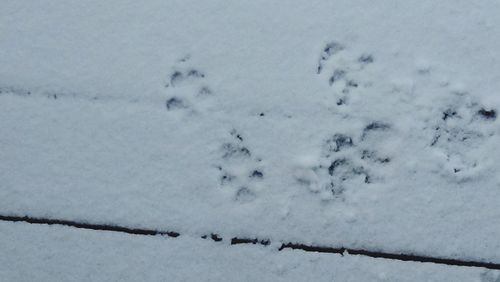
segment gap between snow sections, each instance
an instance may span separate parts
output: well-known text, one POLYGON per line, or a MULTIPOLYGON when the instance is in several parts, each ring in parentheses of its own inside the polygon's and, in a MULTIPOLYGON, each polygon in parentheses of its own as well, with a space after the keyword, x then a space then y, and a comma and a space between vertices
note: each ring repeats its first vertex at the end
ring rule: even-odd
MULTIPOLYGON (((469 261, 428 256, 416 255, 409 253, 392 253, 362 249, 350 249, 352 248, 308 245, 299 243, 286 242, 281 244, 279 251, 286 249, 299 250, 310 252, 318 252, 322 253, 358 255, 377 258, 416 262, 431 263, 455 266, 480 267, 490 269, 500 270, 500 263, 496 263, 476 261, 469 261)), ((181 234, 173 231, 162 231, 150 229, 145 229, 131 228, 115 225, 86 223, 67 220, 54 219, 30 217, 31 216, 0 215, 0 221, 19 222, 23 222, 33 224, 38 224, 59 225, 92 230, 118 232, 137 235, 161 235, 175 238, 181 234)), ((269 239, 247 238, 243 238, 235 237, 230 239, 231 245, 244 244, 258 244, 266 246, 271 244, 269 239)), ((224 239, 216 233, 202 236, 203 240, 209 238, 217 242, 224 239)))

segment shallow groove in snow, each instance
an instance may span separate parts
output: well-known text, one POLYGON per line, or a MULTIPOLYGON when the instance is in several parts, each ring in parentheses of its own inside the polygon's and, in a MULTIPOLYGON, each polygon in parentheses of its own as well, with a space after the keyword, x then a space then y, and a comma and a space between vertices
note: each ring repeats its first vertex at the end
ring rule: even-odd
MULTIPOLYGON (((342 247, 335 247, 312 245, 297 243, 285 242, 281 244, 278 250, 281 251, 285 249, 300 250, 308 252, 318 252, 322 253, 358 255, 370 257, 403 261, 440 264, 453 266, 480 267, 490 269, 500 270, 500 263, 473 261, 419 255, 415 255, 410 253, 391 253, 373 250, 363 249, 354 249, 342 247)), ((118 232, 136 235, 147 235, 151 236, 160 235, 175 238, 182 234, 174 231, 164 231, 152 229, 132 228, 117 225, 101 224, 97 224, 67 220, 11 215, 0 215, 0 221, 19 222, 23 222, 33 224, 39 224, 58 225, 84 229, 93 230, 118 232)), ((266 246, 271 244, 270 239, 248 238, 241 238, 235 237, 230 239, 231 245, 244 244, 258 244, 266 246)), ((214 241, 218 242, 225 239, 216 233, 211 233, 209 237, 214 241)), ((201 238, 208 239, 206 235, 201 238)))

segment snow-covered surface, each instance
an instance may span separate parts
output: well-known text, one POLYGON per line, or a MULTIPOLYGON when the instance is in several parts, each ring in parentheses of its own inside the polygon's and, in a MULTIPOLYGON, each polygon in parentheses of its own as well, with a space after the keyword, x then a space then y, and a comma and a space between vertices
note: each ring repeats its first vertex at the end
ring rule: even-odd
POLYGON ((0 213, 55 218, 171 230, 194 236, 214 232, 230 236, 269 238, 274 241, 289 241, 500 262, 500 180, 499 121, 492 111, 500 109, 500 16, 500 3, 493 1, 248 1, 3 1, 0 10, 0 213))
POLYGON ((105 232, 82 230, 56 226, 33 225, 18 223, 0 223, 0 281, 7 281, 250 281, 428 281, 460 281, 495 282, 500 277, 497 271, 463 267, 454 267, 423 263, 402 262, 345 255, 346 256, 288 251, 279 252, 268 247, 244 246, 230 246, 222 242, 216 243, 210 241, 182 236, 176 239, 171 239, 162 237, 136 236, 105 232))

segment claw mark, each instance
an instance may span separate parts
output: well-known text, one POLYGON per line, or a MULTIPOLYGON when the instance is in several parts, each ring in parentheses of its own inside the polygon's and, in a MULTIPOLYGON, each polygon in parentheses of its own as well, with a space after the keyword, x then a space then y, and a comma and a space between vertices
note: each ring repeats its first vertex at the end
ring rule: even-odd
POLYGON ((374 59, 372 55, 366 54, 361 55, 358 59, 358 62, 365 64, 373 63, 374 61, 374 59))
POLYGON ((343 70, 335 70, 333 74, 332 75, 329 80, 329 84, 330 86, 338 80, 344 78, 346 74, 347 73, 343 70))
POLYGON ((171 97, 173 98, 168 99, 166 103, 166 106, 168 110, 178 109, 181 108, 185 108, 187 107, 184 102, 180 99, 176 97, 171 97))
POLYGON ((335 42, 331 42, 326 45, 320 57, 317 69, 317 74, 321 74, 323 67, 323 63, 325 62, 332 56, 343 50, 345 48, 340 44, 335 42))

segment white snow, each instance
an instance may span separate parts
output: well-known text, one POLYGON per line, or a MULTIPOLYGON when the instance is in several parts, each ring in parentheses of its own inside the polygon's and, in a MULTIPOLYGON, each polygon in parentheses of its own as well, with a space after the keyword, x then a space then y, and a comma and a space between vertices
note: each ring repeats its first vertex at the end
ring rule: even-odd
POLYGON ((175 231, 195 237, 214 231, 226 237, 235 236, 379 250, 500 263, 500 208, 499 145, 500 73, 500 3, 494 0, 394 1, 343 0, 249 1, 34 1, 3 0, 0 6, 0 214, 53 218, 175 231))
POLYGON ((413 263, 346 255, 335 255, 289 251, 279 252, 271 248, 240 245, 230 246, 223 242, 216 243, 211 241, 187 237, 173 239, 157 236, 133 236, 108 232, 91 231, 55 226, 40 225, 36 226, 19 223, 0 223, 0 247, 2 251, 0 258, 0 276, 2 281, 399 281, 464 281, 493 282, 500 277, 498 272, 476 268, 454 267, 424 263, 413 263))

